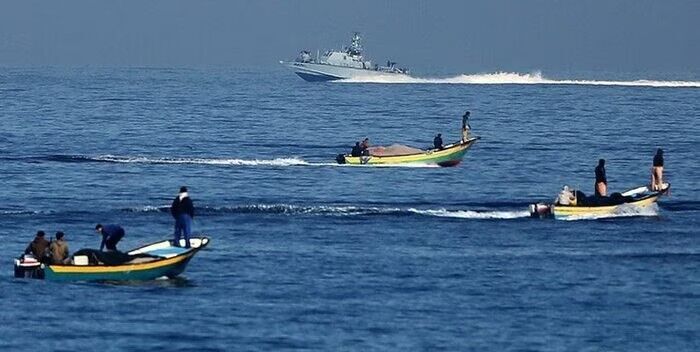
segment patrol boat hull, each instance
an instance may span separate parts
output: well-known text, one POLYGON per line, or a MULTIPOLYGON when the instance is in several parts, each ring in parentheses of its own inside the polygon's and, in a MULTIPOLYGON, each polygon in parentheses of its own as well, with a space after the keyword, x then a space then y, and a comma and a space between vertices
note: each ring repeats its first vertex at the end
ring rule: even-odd
POLYGON ((357 78, 386 78, 409 77, 408 74, 396 72, 378 71, 379 70, 336 66, 328 64, 295 62, 287 62, 281 61, 280 63, 289 68, 301 78, 308 82, 323 82, 357 78))

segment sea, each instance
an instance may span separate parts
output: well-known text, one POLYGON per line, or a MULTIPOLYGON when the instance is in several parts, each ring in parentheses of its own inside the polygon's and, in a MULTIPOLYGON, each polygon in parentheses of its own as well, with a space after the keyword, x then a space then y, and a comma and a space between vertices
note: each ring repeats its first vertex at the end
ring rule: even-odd
POLYGON ((282 350, 339 351, 699 351, 700 339, 700 77, 549 77, 547 73, 485 73, 436 78, 362 79, 328 83, 307 83, 283 68, 188 68, 0 67, 0 351, 259 351, 282 350), (126 250, 173 236, 173 221, 168 209, 180 186, 187 186, 195 205, 194 232, 210 237, 210 245, 196 255, 180 278, 142 282, 58 282, 13 278, 13 259, 20 255, 38 230, 65 232, 71 251, 100 246, 95 224, 121 224, 127 233, 117 247, 126 250), (584 217, 569 221, 529 218, 528 204, 553 200, 564 184, 592 194, 596 161, 604 157, 611 193, 648 184, 653 155, 658 147, 665 151, 665 175, 672 192, 651 209, 625 211, 606 218, 584 217), (337 165, 335 157, 366 136, 374 146, 398 143, 420 148, 430 148, 434 136, 441 132, 446 143, 459 140, 462 113, 468 110, 473 133, 481 137, 457 167, 381 167, 337 165))

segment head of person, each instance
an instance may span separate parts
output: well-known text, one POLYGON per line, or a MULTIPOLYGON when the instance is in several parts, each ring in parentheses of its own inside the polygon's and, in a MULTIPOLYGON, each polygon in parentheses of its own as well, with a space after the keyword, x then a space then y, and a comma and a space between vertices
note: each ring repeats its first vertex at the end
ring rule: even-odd
POLYGON ((466 111, 463 116, 464 117, 469 117, 470 115, 470 111, 466 111))
POLYGON ((605 159, 599 159, 598 164, 598 166, 604 166, 605 164, 605 159))
POLYGON ((360 141, 356 142, 355 146, 359 147, 360 146, 360 142, 358 142, 360 141))
POLYGON ((369 142, 369 138, 366 138, 362 141, 366 143, 367 142, 369 142))
POLYGON ((45 232, 40 230, 36 232, 36 238, 44 238, 45 236, 45 232))
POLYGON ((437 137, 441 138, 441 133, 439 133, 438 132, 437 137))
POLYGON ((180 187, 179 193, 184 193, 188 192, 188 190, 186 186, 181 186, 183 187, 180 187))
POLYGON ((96 233, 101 234, 103 229, 103 225, 101 224, 97 224, 95 227, 95 229, 96 233))
POLYGON ((55 238, 57 240, 62 240, 64 237, 64 233, 62 231, 58 231, 57 233, 56 231, 55 238))
POLYGON ((658 148, 656 152, 657 155, 663 155, 663 150, 660 148, 658 148))

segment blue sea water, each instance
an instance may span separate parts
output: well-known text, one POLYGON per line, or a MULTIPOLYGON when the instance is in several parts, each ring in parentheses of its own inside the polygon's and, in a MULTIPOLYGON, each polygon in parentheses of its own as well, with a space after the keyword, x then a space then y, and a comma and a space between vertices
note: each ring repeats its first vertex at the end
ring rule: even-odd
POLYGON ((3 68, 0 72, 0 259, 0 349, 133 351, 298 350, 623 351, 697 351, 700 347, 700 195, 700 89, 696 87, 653 87, 575 84, 306 83, 287 71, 207 69, 3 68), (212 237, 211 245, 194 258, 181 279, 127 284, 47 282, 12 278, 12 262, 39 229, 66 232, 71 250, 100 245, 92 229, 96 223, 119 223, 128 231, 119 247, 126 249, 171 236, 173 227, 167 207, 181 185, 187 185, 197 208, 194 230, 212 237), (564 183, 591 192, 596 159, 605 157, 610 190, 619 191, 648 182, 651 160, 657 146, 665 149, 667 178, 672 184, 671 196, 661 199, 658 209, 614 218, 571 221, 528 219, 527 204, 551 199, 564 183), (376 145, 400 143, 427 148, 438 131, 449 141, 459 138, 460 115, 467 109, 472 112, 472 129, 482 138, 456 168, 335 166, 334 157, 367 136, 376 145))

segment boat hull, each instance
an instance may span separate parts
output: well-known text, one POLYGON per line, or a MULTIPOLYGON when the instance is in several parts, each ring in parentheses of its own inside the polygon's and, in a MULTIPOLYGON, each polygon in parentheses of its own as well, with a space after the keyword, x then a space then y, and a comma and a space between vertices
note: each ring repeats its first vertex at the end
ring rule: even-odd
MULTIPOLYGON (((141 281, 152 280, 163 277, 172 278, 182 273, 193 256, 200 250, 208 245, 209 239, 204 237, 190 239, 196 242, 198 246, 188 249, 182 249, 182 253, 167 255, 160 259, 147 262, 117 265, 47 265, 44 270, 44 279, 54 281, 141 281)), ((161 251, 168 248, 163 244, 169 241, 162 241, 130 251, 129 254, 144 253, 151 253, 143 248, 152 247, 161 251), (153 247, 160 245, 159 249, 153 247)))
POLYGON ((633 207, 640 209, 647 208, 654 205, 658 200, 661 194, 657 194, 635 201, 617 205, 605 206, 564 206, 556 205, 552 206, 552 213, 555 219, 566 219, 578 217, 601 216, 613 216, 621 213, 624 208, 633 207))
POLYGON ((635 188, 622 193, 623 196, 635 197, 635 199, 620 204, 610 205, 591 205, 583 206, 559 205, 555 204, 551 205, 536 204, 531 206, 531 215, 535 217, 541 217, 552 216, 556 219, 561 219, 563 220, 575 218, 618 216, 623 213, 628 209, 633 209, 642 210, 655 205, 660 197, 668 192, 670 188, 670 184, 666 184, 662 191, 650 191, 644 186, 635 188))
POLYGON ((441 150, 429 150, 425 152, 407 155, 387 156, 370 156, 354 157, 347 155, 343 155, 338 158, 339 163, 355 165, 387 165, 410 164, 415 164, 436 165, 446 167, 457 166, 462 160, 467 151, 479 138, 477 137, 466 141, 447 146, 441 150))
POLYGON ((319 82, 358 78, 385 77, 389 78, 402 77, 409 77, 404 73, 379 71, 371 69, 366 69, 347 67, 337 66, 326 64, 295 62, 281 62, 280 63, 289 68, 301 78, 309 82, 319 82))

